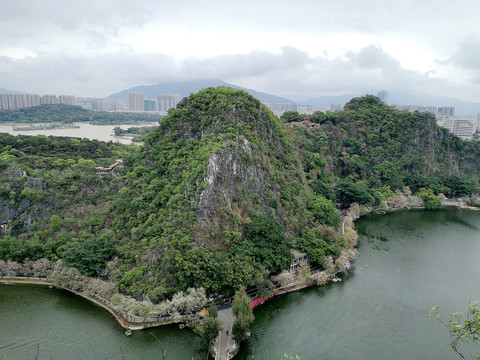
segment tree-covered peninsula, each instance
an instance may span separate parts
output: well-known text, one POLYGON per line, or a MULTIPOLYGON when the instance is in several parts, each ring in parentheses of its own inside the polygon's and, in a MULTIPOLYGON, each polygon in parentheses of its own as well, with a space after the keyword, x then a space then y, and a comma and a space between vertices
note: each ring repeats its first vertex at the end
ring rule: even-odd
POLYGON ((51 263, 78 269, 79 274, 107 282, 124 295, 157 303, 193 288, 203 288, 208 296, 229 296, 242 287, 264 289, 271 285, 270 278, 288 267, 293 256, 290 249, 307 252, 313 265, 332 267, 354 243, 347 235, 338 235, 339 211, 353 203, 381 207, 384 199, 405 191, 421 194, 427 206, 436 207, 440 193, 449 197, 468 196, 477 191, 480 171, 480 149, 477 141, 466 142, 438 127, 432 115, 399 111, 390 108, 372 96, 353 99, 340 113, 315 113, 307 118, 288 113, 280 120, 257 100, 243 91, 221 87, 205 89, 182 100, 145 139, 144 146, 139 148, 93 141, 50 137, 0 136, 0 221, 2 228, 0 243, 0 274, 8 262, 24 263, 48 259, 51 263), (115 163, 117 158, 124 161, 113 171, 99 176, 95 167, 106 168, 115 163))

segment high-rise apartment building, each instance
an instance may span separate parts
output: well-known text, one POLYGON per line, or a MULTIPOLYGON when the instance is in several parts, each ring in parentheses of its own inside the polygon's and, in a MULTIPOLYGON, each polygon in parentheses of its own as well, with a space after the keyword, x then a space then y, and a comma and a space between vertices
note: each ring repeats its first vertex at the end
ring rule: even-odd
POLYGON ((387 104, 388 94, 388 92, 387 92, 383 90, 377 93, 377 97, 380 98, 380 99, 383 103, 387 104))
POLYGON ((438 107, 437 114, 443 116, 454 116, 455 108, 456 107, 448 107, 444 106, 446 107, 438 107))
POLYGON ((0 109, 15 110, 22 108, 27 107, 37 106, 42 104, 42 100, 40 95, 34 94, 12 93, 0 93, 0 109))
POLYGON ((446 128, 453 133, 463 139, 472 139, 475 129, 474 119, 469 119, 455 118, 447 116, 439 120, 438 124, 443 127, 446 128))
POLYGON ((58 99, 58 103, 60 104, 71 105, 76 105, 75 96, 71 95, 59 95, 58 99))
POLYGON ((41 104, 58 104, 58 99, 56 95, 45 95, 41 96, 41 104))
POLYGON ((297 112, 300 114, 308 114, 312 113, 311 108, 311 106, 307 105, 297 105, 297 112))
POLYGON ((144 102, 144 110, 147 111, 155 111, 156 109, 156 102, 155 100, 145 99, 144 102))
POLYGON ((341 104, 335 103, 330 105, 330 111, 341 111, 343 107, 343 105, 341 104))
POLYGON ((129 109, 133 111, 144 111, 144 93, 140 92, 132 92, 134 93, 129 93, 129 109))
POLYGON ((171 108, 175 108, 179 102, 180 102, 181 98, 180 94, 158 94, 156 100, 156 110, 159 111, 165 112, 169 110, 171 108))

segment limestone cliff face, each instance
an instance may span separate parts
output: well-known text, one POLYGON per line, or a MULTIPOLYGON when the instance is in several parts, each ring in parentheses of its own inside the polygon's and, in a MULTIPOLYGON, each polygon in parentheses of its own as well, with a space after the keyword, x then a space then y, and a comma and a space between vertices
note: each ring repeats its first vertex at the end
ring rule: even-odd
POLYGON ((286 225, 281 209, 271 207, 271 203, 280 203, 280 190, 262 163, 258 164, 252 164, 246 159, 261 158, 259 152, 252 149, 247 139, 243 138, 237 141, 225 143, 220 150, 213 152, 209 158, 204 180, 205 186, 203 190, 199 191, 197 217, 196 238, 208 234, 212 226, 229 230, 237 230, 238 226, 230 222, 229 216, 224 216, 229 212, 240 217, 248 217, 254 208, 265 216, 273 217, 282 225, 286 225))
MULTIPOLYGON (((255 99, 242 91, 226 88, 204 90, 183 100, 163 121, 159 131, 147 141, 144 151, 147 166, 170 182, 185 189, 182 196, 188 198, 188 208, 194 211, 196 221, 192 235, 197 244, 211 244, 219 241, 222 230, 241 231, 244 225, 255 212, 276 219, 288 234, 294 234, 309 221, 309 215, 304 214, 307 198, 312 194, 306 183, 301 162, 291 139, 286 133, 286 129, 274 115, 255 99), (190 149, 188 153, 181 152, 186 146, 190 149), (149 154, 163 154, 157 158, 149 154), (172 142, 176 144, 177 149, 173 149, 172 142), (193 170, 191 164, 196 164, 193 170)), ((169 192, 170 197, 176 196, 169 192)))
MULTIPOLYGON (((0 199, 0 224, 5 228, 9 228, 12 222, 16 220, 28 229, 35 222, 40 220, 49 214, 51 210, 48 206, 32 199, 33 196, 27 197, 17 197, 15 201, 9 198, 0 199)), ((26 172, 15 166, 10 166, 2 173, 4 181, 2 188, 6 191, 10 192, 10 196, 16 193, 19 193, 26 188, 30 189, 34 192, 40 192, 46 189, 46 179, 27 176, 26 172)))
POLYGON ((55 214, 69 215, 73 216, 80 213, 86 209, 88 203, 92 205, 96 200, 95 194, 107 185, 95 175, 94 169, 91 169, 90 179, 95 180, 88 183, 71 179, 68 185, 60 186, 52 182, 59 180, 54 178, 48 180, 41 177, 28 176, 26 172, 16 165, 11 165, 2 172, 2 181, 0 187, 2 191, 0 199, 0 224, 4 232, 15 231, 11 226, 14 225, 23 231, 30 231, 33 224, 49 218, 55 214), (76 185, 74 194, 70 185, 76 185))

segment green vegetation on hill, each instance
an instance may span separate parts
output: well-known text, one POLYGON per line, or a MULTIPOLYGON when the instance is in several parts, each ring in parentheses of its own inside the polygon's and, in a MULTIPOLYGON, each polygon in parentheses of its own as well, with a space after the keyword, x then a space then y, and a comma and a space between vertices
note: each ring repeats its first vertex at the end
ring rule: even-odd
POLYGON ((151 126, 134 127, 130 127, 127 129, 123 129, 118 126, 117 125, 114 129, 114 134, 117 136, 132 136, 132 141, 135 142, 144 142, 146 138, 147 135, 155 129, 155 127, 151 126))
POLYGON ((84 275, 95 276, 99 274, 116 283, 123 294, 157 302, 192 287, 205 289, 208 294, 229 296, 243 287, 256 287, 260 294, 271 286, 270 277, 289 267, 292 248, 307 252, 312 263, 331 267, 333 259, 340 257, 349 240, 337 234, 339 219, 336 207, 345 207, 354 202, 372 206, 407 186, 422 197, 427 207, 433 209, 439 206, 438 193, 461 197, 477 191, 480 171, 480 149, 477 141, 466 142, 438 127, 431 115, 393 110, 372 96, 353 99, 342 112, 313 114, 307 118, 319 126, 312 128, 287 123, 304 118, 294 113, 286 113, 282 122, 258 101, 243 91, 221 87, 205 89, 184 99, 146 137, 144 146, 139 148, 95 141, 40 136, 32 137, 0 134, 0 223, 7 227, 0 236, 0 260, 62 259, 65 265, 75 267, 84 275), (114 175, 96 176, 95 167, 112 165, 118 157, 125 161, 114 175))
POLYGON ((60 122, 64 123, 81 122, 90 122, 97 125, 116 124, 131 124, 147 122, 160 122, 162 116, 157 114, 140 113, 120 112, 90 111, 78 106, 53 104, 51 105, 43 105, 23 108, 16 110, 0 110, 0 122, 31 123, 41 123, 60 122))
MULTIPOLYGON (((242 91, 226 88, 210 88, 184 99, 162 122, 158 130, 148 135, 141 155, 127 176, 129 183, 114 200, 114 207, 118 212, 113 226, 117 234, 121 234, 122 250, 121 256, 123 265, 119 269, 133 296, 147 288, 152 299, 190 286, 204 287, 208 292, 227 295, 243 286, 251 287, 265 281, 259 274, 275 273, 288 266, 291 256, 288 250, 292 245, 290 235, 299 233, 303 227, 315 225, 315 218, 306 206, 314 197, 308 186, 295 148, 283 125, 255 99, 242 91), (145 263, 151 264, 148 268, 140 268, 145 263)), ((333 217, 337 214, 332 207, 333 217)))
POLYGON ((105 222, 108 215, 106 206, 123 183, 123 178, 110 176, 98 177, 95 171, 95 166, 109 166, 119 157, 128 158, 136 148, 118 144, 61 137, 33 136, 13 136, 0 133, 0 223, 8 225, 0 240, 0 259, 22 262, 28 259, 33 261, 42 258, 47 258, 53 261, 64 259, 65 263, 78 267, 85 274, 94 275, 96 267, 105 267, 105 260, 110 259, 116 251, 113 242, 112 232, 105 228, 105 222))
POLYGON ((325 113, 317 112, 309 116, 301 116, 295 113, 285 113, 282 119, 287 122, 302 120, 309 120, 320 125, 311 130, 299 125, 291 125, 292 132, 296 135, 298 147, 305 153, 318 153, 326 162, 326 168, 330 172, 311 177, 311 186, 315 192, 341 204, 345 207, 354 202, 369 205, 376 204, 396 190, 408 186, 415 193, 423 188, 431 189, 434 195, 442 193, 449 197, 466 196, 470 195, 478 189, 478 178, 480 174, 480 143, 476 141, 464 141, 437 125, 434 115, 427 113, 400 111, 392 109, 373 96, 369 95, 361 98, 354 98, 345 106, 344 111, 325 113))

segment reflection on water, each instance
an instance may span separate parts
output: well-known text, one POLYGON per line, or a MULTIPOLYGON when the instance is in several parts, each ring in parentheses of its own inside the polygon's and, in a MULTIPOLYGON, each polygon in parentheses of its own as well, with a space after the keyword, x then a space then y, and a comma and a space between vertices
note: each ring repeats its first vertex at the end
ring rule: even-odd
POLYGON ((94 305, 79 297, 65 291, 45 287, 10 285, 0 285, 0 359, 19 360, 34 359, 39 346, 39 359, 124 359, 160 359, 161 349, 167 349, 167 359, 191 359, 195 354, 191 346, 194 336, 191 330, 187 328, 181 330, 175 325, 155 328, 142 331, 134 331, 130 337, 125 336, 123 329, 117 324, 107 311, 94 305))
POLYGON ((480 223, 480 212, 461 210, 446 209, 438 212, 420 211, 401 211, 385 215, 362 218, 355 224, 361 233, 360 240, 360 254, 351 271, 342 282, 321 288, 312 288, 278 298, 255 310, 256 318, 248 345, 242 349, 237 359, 280 359, 284 353, 297 354, 303 359, 356 359, 360 360, 407 359, 457 359, 456 354, 449 348, 449 334, 442 325, 428 317, 429 309, 438 304, 444 314, 455 311, 466 311, 469 302, 480 299, 480 238, 478 230, 480 223))
MULTIPOLYGON (((315 359, 332 360, 436 359, 440 360, 457 359, 449 345, 448 331, 428 316, 429 308, 438 305, 444 314, 456 311, 465 311, 471 301, 480 300, 480 233, 480 212, 448 209, 436 212, 420 211, 401 211, 385 215, 362 218, 356 224, 363 234, 360 238, 360 255, 349 274, 343 277, 344 281, 318 288, 312 288, 278 297, 255 309, 256 319, 252 329, 252 336, 236 358, 240 359, 279 360, 284 353, 297 354, 304 360, 315 359)), ((167 348, 167 359, 191 359, 195 354, 192 348, 194 336, 190 329, 179 330, 175 325, 137 332, 128 338, 107 312, 72 294, 49 288, 2 285, 0 289, 0 359, 34 359, 37 343, 40 348, 40 359, 123 359, 160 359, 161 347, 167 348), (160 343, 151 335, 150 330, 158 337, 160 343)))

